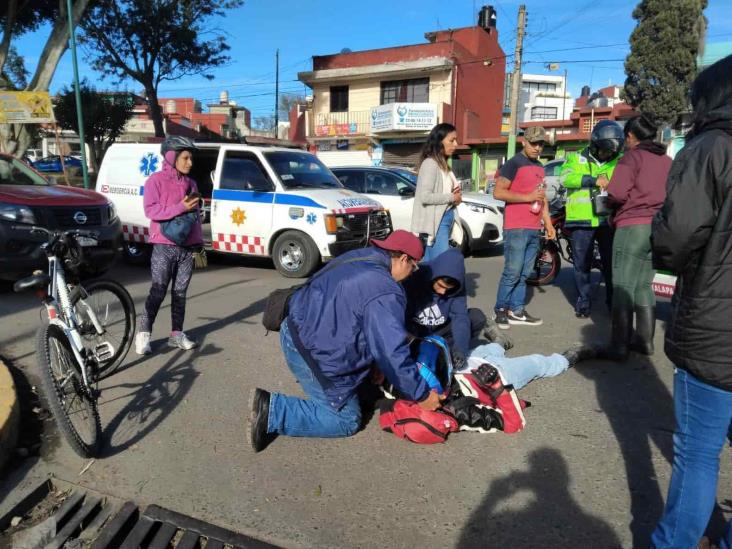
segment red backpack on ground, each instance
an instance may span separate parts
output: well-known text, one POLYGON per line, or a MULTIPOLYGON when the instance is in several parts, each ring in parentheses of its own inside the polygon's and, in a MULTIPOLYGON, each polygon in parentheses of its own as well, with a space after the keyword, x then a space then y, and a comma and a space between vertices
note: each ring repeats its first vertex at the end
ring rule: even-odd
POLYGON ((460 429, 457 420, 444 412, 424 410, 415 402, 397 399, 399 400, 381 400, 379 423, 382 429, 395 435, 400 438, 421 444, 432 444, 444 442, 450 432, 456 432, 460 429))

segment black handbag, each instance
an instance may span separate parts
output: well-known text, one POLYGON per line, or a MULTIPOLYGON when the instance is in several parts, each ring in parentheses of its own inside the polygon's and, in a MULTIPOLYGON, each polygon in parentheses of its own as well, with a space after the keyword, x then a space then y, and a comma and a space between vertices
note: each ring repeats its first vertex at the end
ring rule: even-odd
POLYGON ((198 223, 198 211, 192 210, 179 215, 167 221, 163 221, 159 223, 162 234, 169 240, 179 246, 183 246, 188 238, 195 224, 198 223))
POLYGON ((361 261, 370 261, 370 258, 360 257, 342 261, 333 260, 320 271, 314 275, 305 283, 294 285, 288 288, 278 289, 271 292, 266 299, 263 312, 262 323, 267 331, 279 331, 282 323, 286 318, 289 312, 289 300, 296 291, 310 284, 313 280, 329 270, 339 265, 361 261))
POLYGON ((613 211, 609 204, 609 197, 607 193, 594 191, 595 192, 591 192, 591 198, 592 210, 595 216, 602 217, 610 215, 613 211))

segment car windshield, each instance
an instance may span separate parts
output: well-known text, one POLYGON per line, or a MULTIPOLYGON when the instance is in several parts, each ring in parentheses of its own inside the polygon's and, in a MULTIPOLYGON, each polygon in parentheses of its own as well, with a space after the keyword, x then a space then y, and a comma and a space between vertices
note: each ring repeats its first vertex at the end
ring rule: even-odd
POLYGON ((0 184, 5 185, 25 185, 48 186, 48 181, 22 162, 14 158, 0 157, 0 184))
POLYGON ((274 151, 265 153, 266 158, 277 174, 284 187, 288 189, 307 188, 344 188, 339 180, 314 155, 305 152, 291 151, 274 151))

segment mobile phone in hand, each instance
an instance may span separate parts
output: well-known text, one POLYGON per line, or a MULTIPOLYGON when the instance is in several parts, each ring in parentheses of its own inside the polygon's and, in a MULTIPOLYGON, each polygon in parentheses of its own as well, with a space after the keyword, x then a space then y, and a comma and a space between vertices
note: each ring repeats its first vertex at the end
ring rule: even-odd
POLYGON ((188 199, 199 199, 201 198, 201 194, 198 192, 192 192, 188 197, 188 199))

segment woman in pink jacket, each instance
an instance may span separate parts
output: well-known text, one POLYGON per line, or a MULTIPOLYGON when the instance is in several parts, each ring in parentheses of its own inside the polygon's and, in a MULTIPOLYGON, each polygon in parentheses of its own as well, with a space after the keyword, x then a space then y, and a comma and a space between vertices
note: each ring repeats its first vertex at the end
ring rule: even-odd
POLYGON ((655 326, 655 297, 651 286, 654 275, 651 258, 651 222, 655 213, 662 207, 666 194, 666 182, 672 161, 666 154, 666 147, 654 141, 657 131, 656 126, 644 116, 638 116, 629 120, 624 127, 626 152, 618 163, 607 186, 610 202, 615 208, 613 223, 615 228, 612 259, 613 301, 614 318, 610 349, 615 359, 624 360, 630 349, 650 356, 654 352, 653 341, 655 326), (633 337, 633 316, 635 316, 635 337, 633 337))
POLYGON ((161 153, 164 159, 162 170, 150 176, 144 186, 144 213, 150 220, 150 241, 153 245, 151 260, 152 283, 141 318, 136 340, 136 352, 140 355, 151 353, 150 341, 153 324, 171 282, 171 309, 172 329, 168 342, 169 346, 189 350, 195 347, 196 343, 187 337, 183 330, 187 289, 191 280, 194 262, 193 250, 203 244, 200 216, 182 246, 177 245, 163 235, 160 224, 192 210, 198 210, 200 196, 195 181, 188 176, 193 165, 192 154, 196 147, 192 140, 179 136, 170 136, 161 144, 161 153))

